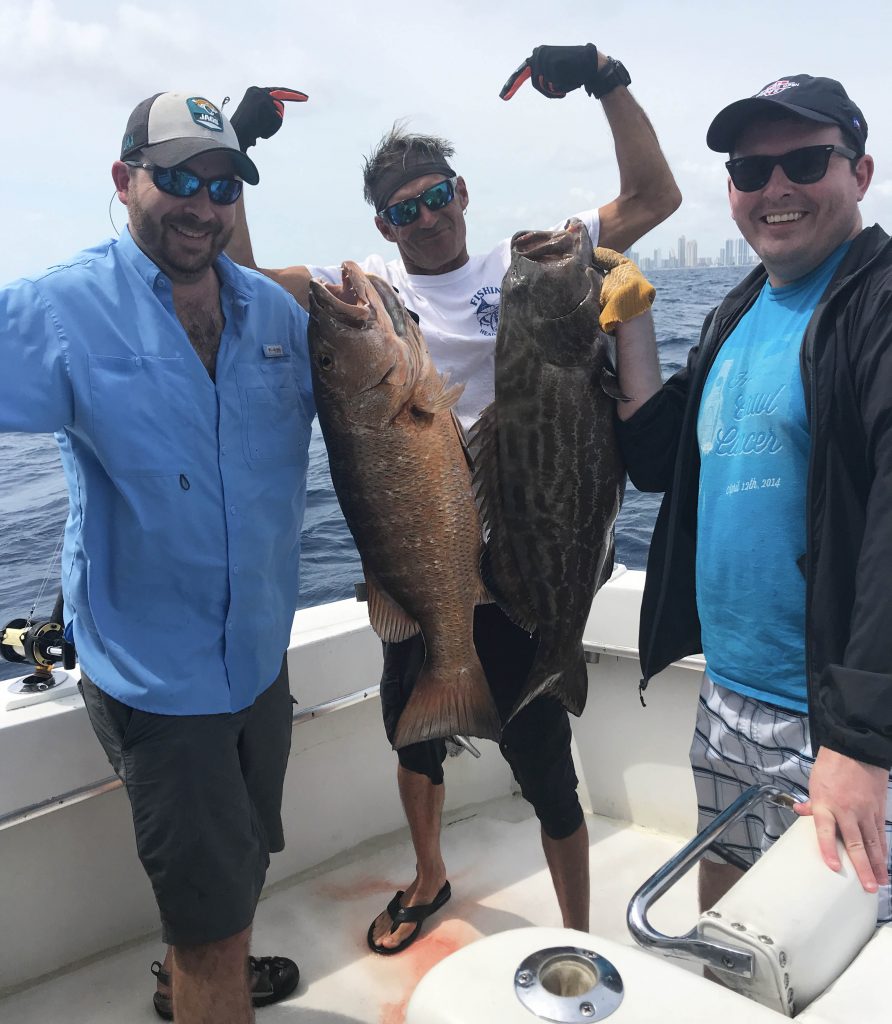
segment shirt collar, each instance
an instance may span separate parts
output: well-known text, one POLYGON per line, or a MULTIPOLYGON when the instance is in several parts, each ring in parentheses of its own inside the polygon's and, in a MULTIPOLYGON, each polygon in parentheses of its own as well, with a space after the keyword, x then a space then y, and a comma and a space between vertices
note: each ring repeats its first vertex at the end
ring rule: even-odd
MULTIPOLYGON (((143 251, 134 240, 128 225, 121 233, 118 240, 119 251, 132 265, 153 291, 160 279, 169 283, 169 278, 143 251)), ((238 302, 245 303, 253 297, 253 288, 250 276, 224 253, 217 258, 215 265, 223 287, 232 289, 238 302)))

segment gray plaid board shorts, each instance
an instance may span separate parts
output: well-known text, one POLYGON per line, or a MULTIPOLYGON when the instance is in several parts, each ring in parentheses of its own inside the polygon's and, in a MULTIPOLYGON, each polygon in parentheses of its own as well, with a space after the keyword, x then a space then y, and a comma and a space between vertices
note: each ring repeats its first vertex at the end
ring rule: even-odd
MULTIPOLYGON (((751 785, 771 784, 806 799, 810 772, 814 762, 809 739, 807 716, 739 694, 715 683, 704 672, 690 757, 698 802, 698 832, 702 830, 751 785)), ((748 863, 753 864, 797 818, 794 811, 771 804, 756 805, 720 838, 721 843, 748 863)), ((878 924, 892 921, 892 892, 889 885, 879 888, 878 924)), ((891 775, 886 810, 886 835, 892 872, 892 779, 891 775)), ((710 850, 705 858, 722 863, 722 858, 710 850)))

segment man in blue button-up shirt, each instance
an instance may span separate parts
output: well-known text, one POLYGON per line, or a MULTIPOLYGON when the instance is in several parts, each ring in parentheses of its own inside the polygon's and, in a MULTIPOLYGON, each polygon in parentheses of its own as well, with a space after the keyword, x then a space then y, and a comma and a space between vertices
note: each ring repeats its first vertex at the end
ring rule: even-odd
MULTIPOLYGON (((284 662, 298 591, 299 537, 304 511, 310 427, 314 412, 306 342, 306 314, 285 291, 262 275, 236 266, 222 252, 232 232, 242 181, 256 184, 258 175, 219 109, 201 97, 167 93, 149 98, 133 111, 112 176, 130 222, 120 239, 107 241, 34 279, 18 281, 0 290, 0 318, 4 371, 0 378, 0 431, 55 432, 70 493, 63 559, 64 606, 79 654, 85 701, 97 734, 131 798, 139 853, 156 892, 166 940, 174 947, 158 974, 157 1011, 182 1023, 212 1019, 221 1024, 240 1024, 254 1019, 246 965, 251 922, 271 852, 284 846, 279 811, 291 732, 290 697, 284 662)), ((297 985, 297 966, 284 958, 251 958, 254 1003, 275 1001, 297 985)))

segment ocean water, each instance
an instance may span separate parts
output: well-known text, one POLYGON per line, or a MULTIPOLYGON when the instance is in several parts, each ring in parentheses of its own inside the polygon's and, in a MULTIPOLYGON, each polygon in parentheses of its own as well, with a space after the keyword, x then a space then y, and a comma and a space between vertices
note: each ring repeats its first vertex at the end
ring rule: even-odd
MULTIPOLYGON (((0 626, 15 618, 40 617, 50 614, 59 586, 58 548, 67 511, 67 493, 55 443, 51 437, 0 433, 0 626)), ((299 607, 312 606, 353 596, 353 584, 362 578, 358 556, 334 495, 319 427, 315 424, 310 451, 307 507, 302 540, 301 593, 299 607)), ((666 377, 684 365, 688 350, 697 341, 704 316, 746 272, 746 268, 730 268, 654 272, 650 277, 658 292, 654 312, 661 366, 666 377)), ((629 485, 617 525, 617 559, 630 568, 644 568, 649 540, 659 503, 659 495, 640 494, 629 485)), ((0 660, 0 679, 23 674, 20 667, 0 660)))

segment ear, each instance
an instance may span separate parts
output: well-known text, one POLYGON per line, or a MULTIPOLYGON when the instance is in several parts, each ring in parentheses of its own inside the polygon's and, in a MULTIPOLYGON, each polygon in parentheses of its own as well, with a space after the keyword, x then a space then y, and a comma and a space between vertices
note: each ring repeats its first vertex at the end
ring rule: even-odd
POLYGON ((117 160, 113 163, 111 171, 113 180, 119 201, 126 206, 131 180, 132 168, 118 159, 117 160))
POLYGON ((456 191, 458 195, 462 210, 466 210, 469 204, 469 195, 467 187, 463 177, 459 176, 456 183, 456 191))
POLYGON ((855 176, 857 181, 858 191, 858 202, 862 200, 872 180, 874 169, 874 162, 872 156, 866 154, 860 158, 855 167, 855 176))
POLYGON ((387 222, 383 220, 380 216, 376 215, 374 221, 377 228, 383 237, 388 241, 396 243, 397 239, 393 227, 387 222))

